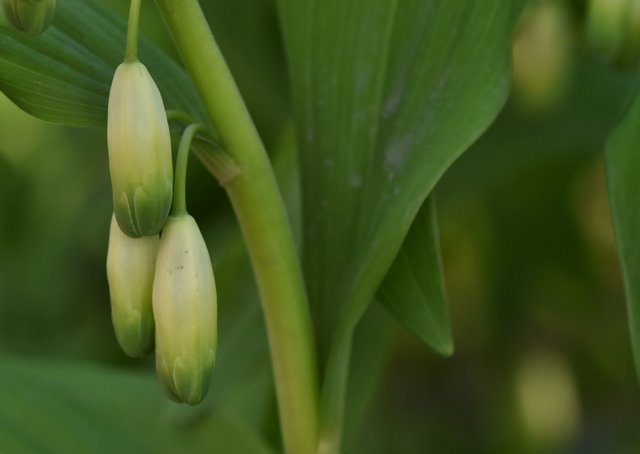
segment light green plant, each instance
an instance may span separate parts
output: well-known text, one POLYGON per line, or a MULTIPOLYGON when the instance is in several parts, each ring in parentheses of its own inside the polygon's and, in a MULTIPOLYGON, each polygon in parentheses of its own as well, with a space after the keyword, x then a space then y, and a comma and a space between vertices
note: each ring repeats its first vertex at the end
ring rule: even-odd
MULTIPOLYGON (((143 402, 116 427, 126 432, 134 416, 150 432, 161 432, 151 446, 157 449, 179 449, 185 443, 196 451, 269 452, 280 448, 288 454, 339 453, 348 439, 351 410, 367 400, 366 392, 349 385, 353 364, 359 364, 356 377, 374 374, 381 349, 375 329, 365 348, 354 348, 354 339, 373 302, 381 303, 400 324, 442 355, 452 355, 454 346, 445 296, 434 189, 448 168, 483 134, 502 109, 510 90, 512 39, 523 1, 517 0, 275 0, 288 73, 251 92, 252 82, 241 92, 215 37, 217 33, 197 0, 159 0, 155 2, 182 62, 178 64, 155 43, 138 36, 139 22, 152 3, 132 0, 128 25, 99 0, 60 0, 54 20, 48 30, 41 20, 37 37, 6 26, 0 27, 0 90, 22 109, 38 118, 68 126, 102 128, 108 148, 115 222, 111 224, 108 265, 115 330, 123 349, 133 357, 145 353, 155 336, 156 369, 163 387, 173 400, 194 405, 203 401, 208 388, 213 396, 185 414, 187 423, 207 410, 216 415, 193 437, 158 430, 157 412, 163 405, 149 381, 114 377, 112 382, 93 373, 77 374, 112 390, 121 384, 127 400, 143 402), (207 245, 212 236, 187 211, 187 162, 191 151, 224 189, 240 230, 221 239, 231 251, 214 272, 207 245), (234 413, 236 407, 219 396, 232 389, 238 402, 247 389, 228 384, 246 377, 222 375, 225 357, 234 356, 239 364, 260 364, 256 382, 274 386, 273 394, 247 398, 253 413, 268 412, 270 395, 276 396, 280 438, 275 441, 234 413), (244 264, 244 247, 251 265, 266 330, 250 322, 250 280, 233 279, 244 264), (269 365, 259 361, 268 352, 264 345, 254 356, 232 346, 230 333, 268 342, 269 365), (238 313, 249 315, 224 319, 224 293, 215 286, 236 288, 238 313), (265 140, 254 120, 278 122, 279 140, 265 140), (246 101, 252 96, 266 98, 267 113, 250 112, 246 101), (174 177, 171 144, 178 145, 174 177)), ((627 277, 634 343, 637 351, 637 281, 629 273, 637 268, 635 203, 636 180, 628 170, 636 160, 628 144, 636 144, 637 101, 610 142, 608 158, 613 213, 627 277)), ((564 41, 552 61, 568 61, 570 49, 566 10, 554 3, 547 18, 564 41)), ((550 98, 565 86, 566 65, 543 81, 550 98)), ((235 45, 250 47, 254 37, 241 35, 235 45)), ((62 440, 53 449, 72 448, 62 440)), ((64 376, 53 375, 53 381, 64 383, 64 376)), ((118 398, 109 391, 105 400, 118 398)))
MULTIPOLYGON (((157 129, 157 95, 143 97, 141 88, 131 91, 120 89, 124 66, 139 65, 145 78, 140 87, 158 84, 167 107, 178 112, 169 116, 180 123, 191 118, 205 125, 193 144, 198 156, 226 190, 240 226, 256 278, 267 329, 284 449, 288 453, 335 452, 340 450, 353 331, 377 291, 399 320, 444 354, 453 352, 442 282, 432 205, 425 200, 446 168, 479 136, 500 109, 508 89, 510 37, 519 2, 508 0, 474 2, 474 4, 383 0, 321 3, 280 0, 278 6, 287 53, 298 139, 303 211, 303 269, 270 159, 197 0, 158 0, 158 5, 189 76, 156 50, 142 48, 137 62, 138 1, 132 2, 125 62, 116 72, 109 109, 109 145, 116 217, 127 235, 154 235, 162 225, 167 191, 143 187, 156 161, 145 149, 164 146, 166 133, 157 129), (335 33, 327 33, 315 26, 332 17, 335 33), (423 280, 405 279, 427 265, 423 280), (416 255, 414 245, 423 243, 425 247, 416 255), (128 194, 124 208, 119 193, 128 194), (453 29, 466 32, 454 39, 453 29)), ((44 119, 80 126, 104 126, 110 62, 125 38, 106 39, 123 31, 98 2, 62 1, 53 28, 35 41, 5 29, 2 38, 23 43, 25 50, 10 58, 42 59, 48 51, 36 51, 36 43, 48 43, 62 53, 54 77, 58 82, 45 97, 34 96, 29 87, 38 82, 3 71, 0 85, 15 102, 44 119), (91 21, 95 32, 83 44, 88 56, 67 50, 81 21, 91 21), (13 92, 2 80, 22 80, 13 92)), ((160 339, 173 323, 155 303, 170 296, 157 275, 154 291, 158 352, 165 362, 166 348, 160 339)), ((196 402, 203 396, 188 386, 182 393, 179 377, 161 362, 159 372, 181 400, 196 402)), ((171 219, 160 243, 159 270, 171 269, 162 245, 172 234, 171 219)), ((44 63, 36 74, 51 76, 44 63)), ((207 356, 205 369, 209 369, 214 357, 207 356)))

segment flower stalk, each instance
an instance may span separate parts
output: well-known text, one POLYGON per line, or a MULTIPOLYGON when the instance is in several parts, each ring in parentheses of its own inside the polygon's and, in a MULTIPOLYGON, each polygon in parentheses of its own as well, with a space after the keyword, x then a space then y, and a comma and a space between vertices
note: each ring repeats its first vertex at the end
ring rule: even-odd
POLYGON ((141 4, 141 0, 131 0, 128 22, 127 37, 125 53, 125 62, 133 62, 138 60, 138 45, 139 21, 141 4))
POLYGON ((203 128, 198 124, 195 123, 188 126, 184 131, 180 142, 176 160, 176 166, 174 184, 174 191, 172 213, 175 216, 186 213, 186 181, 188 162, 192 142, 195 136, 203 128))

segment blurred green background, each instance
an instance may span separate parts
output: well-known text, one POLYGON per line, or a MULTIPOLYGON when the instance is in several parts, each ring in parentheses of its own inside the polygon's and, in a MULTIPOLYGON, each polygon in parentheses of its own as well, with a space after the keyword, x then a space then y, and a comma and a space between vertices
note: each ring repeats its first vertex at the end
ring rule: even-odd
MULTIPOLYGON (((402 331, 378 305, 373 305, 358 333, 351 380, 347 452, 390 453, 546 452, 623 453, 640 451, 640 396, 629 345, 623 288, 609 216, 602 155, 604 144, 639 81, 636 68, 620 68, 592 49, 585 37, 586 9, 582 1, 541 1, 519 27, 515 55, 515 81, 511 98, 493 126, 451 169, 437 188, 443 254, 456 350, 451 358, 440 358, 416 338, 402 331)), ((111 204, 105 131, 58 127, 29 117, 0 94, 0 354, 9 361, 43 371, 78 363, 100 371, 113 369, 148 377, 149 393, 162 394, 153 377, 153 360, 133 361, 119 351, 111 326, 105 264, 111 204)), ((195 159, 190 168, 188 203, 208 242, 220 287, 220 356, 209 396, 202 409, 189 411, 166 404, 179 420, 223 407, 255 426, 277 447, 276 408, 270 393, 267 347, 251 277, 224 192, 195 159)), ((279 164, 286 170, 290 119, 286 70, 275 13, 269 0, 201 2, 269 149, 280 150, 279 164)), ((152 3, 144 2, 143 31, 178 59, 152 3)), ((124 17, 128 1, 118 0, 112 6, 124 17)), ((297 198, 287 189, 293 211, 297 198)))

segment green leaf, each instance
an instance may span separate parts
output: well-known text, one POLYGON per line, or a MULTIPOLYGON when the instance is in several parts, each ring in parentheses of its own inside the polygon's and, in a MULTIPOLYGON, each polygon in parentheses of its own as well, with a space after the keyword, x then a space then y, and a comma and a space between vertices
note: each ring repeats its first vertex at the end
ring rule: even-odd
POLYGON ((638 151, 640 147, 640 95, 636 95, 633 101, 621 122, 608 141, 606 151, 607 178, 610 204, 616 239, 622 266, 626 294, 632 347, 634 355, 637 374, 640 378, 640 218, 640 205, 638 197, 640 193, 640 181, 637 174, 640 167, 640 155, 638 151))
POLYGON ((304 212, 303 257, 306 281, 326 371, 323 402, 326 431, 339 431, 340 422, 335 419, 341 411, 352 331, 389 270, 420 207, 446 169, 465 151, 492 122, 505 101, 509 85, 512 28, 522 2, 514 0, 441 1, 431 0, 325 0, 278 0, 292 83, 292 91, 300 145, 300 161, 304 212))
MULTIPOLYGON (((94 0, 68 0, 58 3, 54 24, 44 34, 34 37, 5 26, 0 26, 0 90, 22 109, 38 118, 57 123, 76 126, 104 127, 106 123, 109 89, 115 68, 123 61, 126 32, 125 22, 106 7, 104 3, 94 0)), ((206 122, 206 116, 193 84, 184 70, 149 41, 142 39, 140 43, 140 59, 148 68, 163 95, 165 108, 183 110, 206 122)))
POLYGON ((366 0, 317 2, 294 0, 279 0, 279 6, 288 54, 300 140, 304 208, 304 264, 310 296, 318 321, 323 350, 327 350, 330 338, 339 319, 347 318, 352 326, 372 298, 395 257, 412 222, 424 200, 446 169, 489 125, 503 104, 509 86, 511 33, 517 7, 510 0, 463 2, 366 0))
POLYGON ((378 293, 378 297, 400 323, 441 354, 450 355, 453 351, 453 343, 444 286, 435 203, 431 195, 418 213, 401 248, 378 293))
POLYGON ((0 444, 5 452, 87 452, 102 453, 125 452, 188 452, 265 453, 271 452, 254 432, 247 429, 241 421, 216 411, 207 413, 168 402, 161 393, 154 377, 83 365, 52 362, 14 360, 4 357, 0 363, 0 444))

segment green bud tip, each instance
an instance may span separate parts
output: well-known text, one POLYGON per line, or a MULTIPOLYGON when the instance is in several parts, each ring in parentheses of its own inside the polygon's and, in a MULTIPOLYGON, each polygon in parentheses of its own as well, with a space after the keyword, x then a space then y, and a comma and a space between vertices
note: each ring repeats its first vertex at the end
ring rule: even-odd
POLYGON ((32 35, 38 35, 47 29, 53 18, 55 12, 56 0, 4 0, 3 3, 5 16, 8 22, 16 28, 32 35))
POLYGON ((115 72, 109 98, 107 131, 108 139, 109 162, 112 184, 114 209, 117 221, 122 231, 130 237, 153 236, 160 232, 166 221, 171 206, 173 187, 173 170, 169 127, 160 93, 150 74, 142 63, 135 61, 121 64, 115 72))
POLYGON ((177 216, 170 216, 163 231, 158 252, 153 291, 153 310, 156 323, 156 368, 161 385, 171 399, 193 405, 203 400, 207 392, 209 377, 214 366, 217 341, 217 301, 215 283, 212 266, 205 242, 194 219, 188 213, 177 216))
POLYGON ((119 344, 126 354, 132 357, 141 357, 152 349, 154 342, 154 323, 152 305, 152 292, 156 258, 159 242, 158 236, 133 239, 124 234, 120 229, 114 215, 111 222, 107 260, 107 275, 110 292, 113 325, 119 344))

